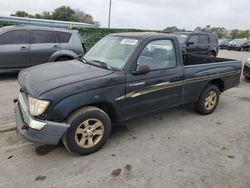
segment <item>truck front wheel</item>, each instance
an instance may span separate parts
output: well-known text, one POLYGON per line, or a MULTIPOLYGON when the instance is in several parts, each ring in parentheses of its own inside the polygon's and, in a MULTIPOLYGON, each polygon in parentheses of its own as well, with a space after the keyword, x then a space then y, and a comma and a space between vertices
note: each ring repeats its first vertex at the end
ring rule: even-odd
POLYGON ((79 110, 78 110, 71 115, 66 122, 71 126, 67 131, 65 135, 63 136, 62 140, 65 146, 70 152, 75 153, 81 155, 86 155, 95 152, 101 148, 106 142, 110 135, 111 131, 111 121, 109 117, 105 112, 98 108, 94 107, 85 107, 79 110))
POLYGON ((220 93, 219 89, 215 85, 209 84, 203 89, 203 90, 198 100, 195 104, 194 106, 196 111, 201 114, 203 115, 207 115, 212 113, 215 110, 217 106, 219 101, 220 93))

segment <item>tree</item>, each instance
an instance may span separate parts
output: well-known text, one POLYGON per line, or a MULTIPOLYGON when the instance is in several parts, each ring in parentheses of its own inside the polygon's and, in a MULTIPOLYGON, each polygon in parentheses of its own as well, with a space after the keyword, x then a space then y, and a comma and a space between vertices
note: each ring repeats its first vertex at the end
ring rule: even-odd
POLYGON ((86 14, 84 19, 83 22, 86 23, 90 23, 90 24, 94 23, 93 18, 90 14, 86 14))
POLYGON ((75 13, 73 19, 73 21, 78 22, 88 23, 93 24, 94 22, 93 17, 89 14, 84 14, 86 13, 78 9, 73 11, 75 11, 75 13))
POLYGON ((244 31, 239 31, 237 37, 238 38, 249 38, 250 36, 250 31, 248 30, 242 30, 244 31))
POLYGON ((15 14, 11 14, 11 16, 23 17, 27 17, 30 15, 24 11, 16 11, 16 13, 15 14))
POLYGON ((202 28, 200 27, 196 27, 194 31, 197 32, 201 32, 202 28))
POLYGON ((237 38, 239 31, 238 29, 235 29, 231 31, 231 38, 233 39, 237 38))
POLYGON ((14 14, 11 14, 11 16, 24 17, 34 18, 41 19, 46 19, 50 20, 54 19, 55 20, 70 21, 79 22, 88 23, 92 24, 95 23, 93 17, 89 14, 85 14, 85 12, 78 9, 76 10, 71 9, 69 6, 62 6, 58 8, 57 8, 52 12, 44 11, 43 13, 39 14, 38 13, 34 15, 29 14, 24 11, 18 11, 14 14))
POLYGON ((68 6, 62 6, 60 7, 55 9, 52 14, 52 18, 55 20, 71 21, 73 21, 74 16, 75 12, 75 11, 68 6))
POLYGON ((53 19, 53 17, 50 12, 44 11, 40 16, 41 19, 49 19, 49 20, 53 19))
POLYGON ((163 32, 169 33, 178 32, 182 32, 187 30, 183 29, 180 29, 175 26, 171 26, 173 27, 168 27, 163 30, 163 32))

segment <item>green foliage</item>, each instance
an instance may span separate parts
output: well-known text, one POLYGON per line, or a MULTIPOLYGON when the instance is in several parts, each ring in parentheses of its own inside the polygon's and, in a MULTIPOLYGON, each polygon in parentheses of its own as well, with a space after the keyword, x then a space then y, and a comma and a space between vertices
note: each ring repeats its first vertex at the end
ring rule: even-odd
POLYGON ((77 22, 92 23, 94 23, 93 18, 90 14, 84 14, 86 13, 82 11, 78 9, 79 10, 75 10, 75 12, 73 16, 74 17, 73 20, 77 22))
POLYGON ((42 19, 46 19, 50 20, 54 18, 53 17, 51 13, 47 11, 44 11, 43 13, 39 15, 39 14, 36 14, 36 18, 39 18, 40 15, 41 20, 42 19))
POLYGON ((207 25, 207 26, 203 28, 202 27, 198 27, 193 31, 200 32, 205 32, 214 33, 220 38, 226 38, 226 29, 222 27, 212 27, 209 25, 207 25))
POLYGON ((86 49, 88 50, 97 42, 104 37, 109 34, 115 33, 130 32, 142 32, 146 30, 132 29, 116 29, 98 28, 85 28, 87 29, 82 29, 78 30, 83 39, 84 40, 86 49))
POLYGON ((56 20, 71 21, 73 21, 74 16, 75 12, 75 11, 68 6, 62 6, 60 7, 55 9, 53 13, 52 14, 52 18, 56 20))
POLYGON ((0 29, 2 27, 9 26, 11 24, 5 23, 0 23, 0 29))
POLYGON ((34 15, 29 14, 24 11, 16 11, 16 13, 15 14, 11 14, 11 16, 24 17, 34 18, 41 19, 55 20, 70 21, 88 23, 94 23, 93 17, 89 14, 86 14, 85 12, 78 9, 76 10, 71 9, 69 6, 62 6, 57 8, 52 12, 44 11, 43 13, 39 14, 37 13, 34 15))
POLYGON ((15 14, 11 14, 11 16, 23 17, 27 17, 30 15, 24 11, 16 11, 16 13, 15 14))
POLYGON ((212 27, 209 25, 207 25, 207 26, 203 28, 199 27, 196 28, 195 31, 200 32, 209 32, 217 34, 218 38, 229 38, 233 39, 238 38, 249 38, 250 36, 250 30, 241 30, 235 29, 230 31, 223 27, 212 27))
POLYGON ((163 32, 168 33, 181 32, 187 31, 184 29, 180 29, 175 26, 171 26, 173 27, 168 27, 163 30, 163 32))

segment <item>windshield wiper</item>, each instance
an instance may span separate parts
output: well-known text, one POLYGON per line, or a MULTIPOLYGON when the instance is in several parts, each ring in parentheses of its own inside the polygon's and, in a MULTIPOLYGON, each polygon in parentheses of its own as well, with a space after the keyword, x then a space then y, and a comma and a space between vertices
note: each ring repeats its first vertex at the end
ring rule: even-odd
POLYGON ((102 61, 98 60, 92 60, 92 61, 97 63, 101 65, 103 67, 109 70, 112 70, 112 68, 106 63, 102 61))
POLYGON ((87 61, 83 56, 82 54, 76 56, 73 58, 84 63, 87 63, 87 61))

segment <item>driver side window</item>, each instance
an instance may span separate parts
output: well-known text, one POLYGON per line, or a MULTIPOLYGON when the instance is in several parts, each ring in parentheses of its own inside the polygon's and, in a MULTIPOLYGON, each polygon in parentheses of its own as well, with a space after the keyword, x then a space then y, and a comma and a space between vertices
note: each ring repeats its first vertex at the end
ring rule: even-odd
POLYGON ((137 64, 138 65, 145 64, 143 65, 148 65, 150 68, 150 70, 156 70, 163 69, 172 68, 176 67, 176 58, 174 45, 172 41, 170 40, 156 40, 158 41, 153 41, 148 44, 144 49, 138 59, 137 64))
POLYGON ((187 41, 194 44, 192 45, 197 45, 198 43, 198 35, 195 35, 191 36, 189 40, 187 41))

